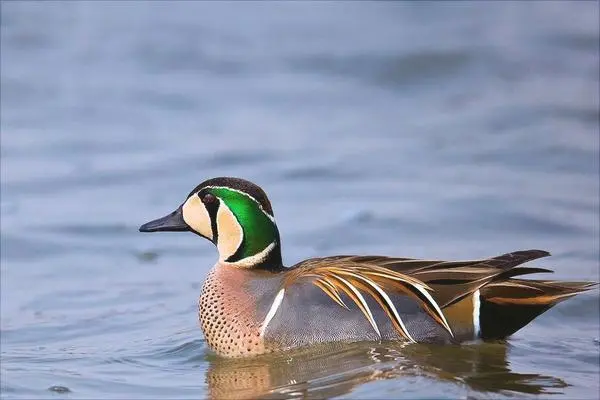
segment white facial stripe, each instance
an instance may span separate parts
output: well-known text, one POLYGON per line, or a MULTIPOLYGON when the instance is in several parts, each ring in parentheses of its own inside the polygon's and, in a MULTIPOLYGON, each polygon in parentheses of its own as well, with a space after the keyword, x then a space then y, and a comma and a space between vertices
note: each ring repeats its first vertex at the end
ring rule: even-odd
POLYGON ((267 327, 269 323, 275 315, 283 300, 285 289, 282 288, 277 294, 273 302, 271 307, 268 312, 262 325, 260 332, 260 336, 263 338, 267 327))
POLYGON ((213 239, 210 216, 204 205, 196 194, 194 194, 188 198, 182 207, 184 221, 195 231, 211 240, 213 239))
POLYGON ((239 267, 251 267, 265 260, 268 255, 274 248, 277 243, 273 242, 260 252, 252 256, 247 257, 242 259, 235 262, 229 262, 225 261, 228 257, 220 257, 219 263, 232 266, 239 267))
POLYGON ((475 339, 479 338, 480 332, 480 290, 478 290, 473 293, 473 325, 474 337, 475 339))
POLYGON ((222 261, 227 259, 236 253, 236 252, 242 243, 244 234, 242 228, 234 215, 227 205, 221 200, 217 214, 217 219, 218 241, 217 246, 221 260, 222 261))
POLYGON ((260 202, 258 201, 252 196, 242 191, 225 186, 206 186, 206 188, 217 189, 224 189, 239 193, 247 197, 256 203, 261 211, 273 222, 275 222, 275 221, 274 217, 269 214, 262 206, 260 202))

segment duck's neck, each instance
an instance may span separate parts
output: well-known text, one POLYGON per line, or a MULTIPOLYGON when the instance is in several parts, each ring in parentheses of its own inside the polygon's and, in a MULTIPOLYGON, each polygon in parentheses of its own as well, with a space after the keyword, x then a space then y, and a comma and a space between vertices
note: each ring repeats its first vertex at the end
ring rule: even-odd
POLYGON ((242 258, 238 255, 239 251, 229 257, 220 253, 219 264, 237 268, 257 271, 278 272, 284 270, 281 253, 281 249, 278 239, 270 244, 260 252, 256 254, 242 258))
POLYGON ((273 272, 278 272, 284 269, 282 260, 281 249, 279 242, 279 239, 273 243, 272 248, 268 251, 266 253, 263 259, 252 265, 252 269, 257 270, 273 272))

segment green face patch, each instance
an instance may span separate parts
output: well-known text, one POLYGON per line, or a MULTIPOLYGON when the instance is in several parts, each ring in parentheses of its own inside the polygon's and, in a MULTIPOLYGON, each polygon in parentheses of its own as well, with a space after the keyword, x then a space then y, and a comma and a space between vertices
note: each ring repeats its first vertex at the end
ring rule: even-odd
POLYGON ((261 208, 259 204, 249 196, 241 192, 226 188, 212 188, 208 190, 220 199, 229 209, 235 217, 242 228, 243 234, 242 242, 236 252, 226 260, 229 262, 235 262, 248 257, 253 256, 259 253, 272 243, 279 241, 279 236, 277 228, 275 224, 261 208))

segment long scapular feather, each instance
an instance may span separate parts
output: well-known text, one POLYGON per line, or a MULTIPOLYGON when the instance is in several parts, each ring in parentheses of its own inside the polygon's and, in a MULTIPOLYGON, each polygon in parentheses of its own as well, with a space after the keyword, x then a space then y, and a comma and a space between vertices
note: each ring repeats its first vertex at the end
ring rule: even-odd
POLYGON ((334 284, 330 283, 329 281, 324 278, 319 278, 314 281, 314 284, 322 290, 338 304, 348 310, 350 309, 347 306, 343 301, 337 289, 334 284))
MULTIPOLYGON (((397 291, 403 292, 416 299, 428 314, 441 325, 453 336, 453 333, 441 309, 437 303, 425 288, 432 289, 428 286, 419 280, 394 271, 381 268, 361 268, 357 269, 361 275, 375 280, 380 281, 384 284, 388 281, 393 281, 396 285, 385 285, 391 287, 397 291)), ((337 269, 337 273, 351 274, 349 270, 341 270, 337 269)))
POLYGON ((431 290, 426 284, 414 279, 406 280, 397 273, 392 276, 378 272, 370 272, 368 271, 364 274, 370 277, 376 277, 379 279, 391 279, 397 282, 399 284, 394 286, 398 291, 401 291, 415 298, 430 316, 431 316, 453 336, 453 333, 446 319, 444 314, 438 304, 425 288, 427 287, 431 290))
POLYGON ((492 282, 484 288, 483 294, 487 301, 498 304, 522 304, 529 305, 554 304, 577 294, 591 289, 598 284, 594 282, 572 282, 516 279, 507 279, 509 280, 498 282, 492 282))
POLYGON ((377 283, 358 274, 352 274, 359 282, 354 285, 360 287, 372 296, 381 306, 390 318, 395 327, 404 337, 412 342, 416 342, 410 334, 398 313, 397 309, 388 295, 377 283))
POLYGON ((335 276, 332 278, 341 283, 340 287, 357 304, 379 337, 381 337, 381 334, 378 328, 371 311, 369 307, 364 298, 357 288, 345 279, 339 276, 335 276))
POLYGON ((302 276, 307 277, 314 277, 313 283, 339 305, 347 309, 348 308, 340 296, 339 291, 345 293, 359 308, 377 333, 379 333, 375 320, 361 292, 368 294, 380 305, 390 319, 396 329, 401 335, 411 341, 415 341, 406 328, 395 306, 388 293, 398 292, 406 294, 418 302, 429 315, 452 335, 454 335, 440 307, 427 291, 432 289, 422 281, 392 270, 378 266, 355 263, 349 268, 328 263, 297 271, 297 273, 291 275, 288 283, 302 276))

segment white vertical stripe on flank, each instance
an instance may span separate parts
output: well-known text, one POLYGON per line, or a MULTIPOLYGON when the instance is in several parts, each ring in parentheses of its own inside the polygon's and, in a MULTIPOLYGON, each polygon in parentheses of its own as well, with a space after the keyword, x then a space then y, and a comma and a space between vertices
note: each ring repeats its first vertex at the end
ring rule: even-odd
POLYGON ((268 313, 267 314, 261 328, 260 332, 260 336, 263 337, 265 333, 267 327, 269 323, 272 319, 276 313, 282 302, 284 295, 285 291, 286 290, 282 288, 277 294, 268 313))
POLYGON ((480 300, 480 290, 478 290, 473 293, 473 325, 474 337, 475 339, 479 338, 480 332, 480 305, 481 307, 480 300))

